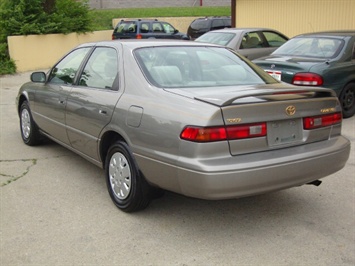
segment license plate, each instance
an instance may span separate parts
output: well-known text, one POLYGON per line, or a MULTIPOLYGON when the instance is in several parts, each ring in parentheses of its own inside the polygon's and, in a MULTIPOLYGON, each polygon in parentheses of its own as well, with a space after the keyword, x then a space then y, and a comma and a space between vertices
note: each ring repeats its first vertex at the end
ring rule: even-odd
POLYGON ((279 71, 265 70, 266 72, 274 78, 280 81, 281 81, 281 73, 283 72, 279 71))
POLYGON ((269 146, 273 146, 280 145, 289 144, 302 141, 302 119, 291 119, 289 120, 276 121, 268 122, 267 125, 267 137, 269 146))

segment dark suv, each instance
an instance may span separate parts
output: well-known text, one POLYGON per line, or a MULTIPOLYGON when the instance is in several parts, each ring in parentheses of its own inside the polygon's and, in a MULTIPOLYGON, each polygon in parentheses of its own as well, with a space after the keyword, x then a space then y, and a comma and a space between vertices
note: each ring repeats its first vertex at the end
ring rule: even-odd
POLYGON ((195 39, 199 37, 205 33, 209 31, 214 30, 226 28, 231 28, 231 17, 229 16, 224 16, 222 17, 210 17, 198 18, 193 21, 190 25, 187 33, 190 39, 194 40, 195 39))
POLYGON ((145 39, 149 38, 164 39, 184 39, 188 40, 190 38, 185 34, 181 33, 170 24, 166 22, 156 20, 142 19, 138 19, 134 20, 121 20, 117 25, 114 30, 112 35, 112 39, 145 39))

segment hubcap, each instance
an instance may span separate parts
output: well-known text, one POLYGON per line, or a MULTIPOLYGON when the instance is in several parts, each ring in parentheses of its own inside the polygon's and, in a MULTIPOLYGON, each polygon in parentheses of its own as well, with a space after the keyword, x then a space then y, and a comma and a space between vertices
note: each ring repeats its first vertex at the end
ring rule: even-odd
POLYGON ((129 164, 125 156, 121 153, 117 152, 118 153, 114 153, 110 160, 109 169, 109 177, 112 190, 117 198, 121 199, 122 200, 126 199, 128 197, 131 190, 131 173, 129 164))
POLYGON ((347 110, 352 108, 354 104, 355 99, 354 94, 354 89, 348 89, 345 93, 344 97, 343 106, 344 109, 347 110))
POLYGON ((31 123, 30 116, 30 115, 27 109, 23 109, 21 115, 21 125, 23 136, 27 139, 30 135, 31 130, 31 126, 30 121, 31 123))

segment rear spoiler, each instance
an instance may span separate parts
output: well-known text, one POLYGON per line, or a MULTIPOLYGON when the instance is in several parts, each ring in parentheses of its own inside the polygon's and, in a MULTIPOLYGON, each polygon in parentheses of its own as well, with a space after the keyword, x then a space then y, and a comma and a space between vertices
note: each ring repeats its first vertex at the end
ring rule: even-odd
POLYGON ((221 107, 240 103, 246 104, 244 103, 271 101, 280 101, 292 98, 293 99, 316 98, 321 98, 336 97, 336 94, 333 90, 324 88, 301 87, 299 88, 288 88, 266 89, 257 89, 245 90, 237 92, 231 98, 229 94, 225 95, 216 95, 216 97, 212 97, 215 95, 209 95, 209 97, 194 97, 194 99, 221 107))

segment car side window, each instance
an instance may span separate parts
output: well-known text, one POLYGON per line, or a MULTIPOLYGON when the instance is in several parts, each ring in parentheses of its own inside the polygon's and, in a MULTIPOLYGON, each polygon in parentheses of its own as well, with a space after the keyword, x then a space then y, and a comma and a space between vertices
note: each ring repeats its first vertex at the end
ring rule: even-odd
POLYGON ((140 32, 143 33, 148 33, 149 31, 149 23, 144 23, 143 21, 140 25, 140 32))
POLYGON ((164 32, 162 27, 161 23, 157 22, 152 24, 153 32, 158 33, 162 33, 164 32))
POLYGON ((173 33, 175 32, 175 28, 171 25, 168 23, 162 22, 162 23, 164 30, 165 33, 173 33))
POLYGON ((240 48, 241 49, 259 48, 263 47, 262 46, 262 41, 260 38, 259 34, 256 32, 249 32, 244 35, 242 41, 240 48))
POLYGON ((274 32, 264 31, 263 33, 268 43, 268 46, 273 47, 278 47, 285 43, 288 40, 279 34, 274 32))
POLYGON ((73 84, 75 76, 83 60, 87 54, 91 47, 86 47, 84 48, 80 48, 73 51, 63 58, 51 71, 49 75, 49 79, 48 79, 50 83, 63 84, 69 84, 69 85, 73 84))
POLYGON ((94 50, 86 64, 84 69, 81 74, 79 81, 79 85, 82 86, 97 88, 102 89, 112 89, 115 80, 118 73, 118 58, 116 50, 112 48, 106 47, 99 47, 94 50))

